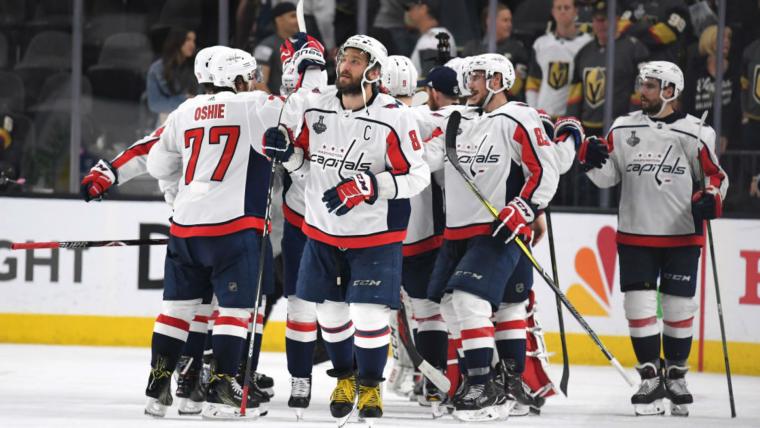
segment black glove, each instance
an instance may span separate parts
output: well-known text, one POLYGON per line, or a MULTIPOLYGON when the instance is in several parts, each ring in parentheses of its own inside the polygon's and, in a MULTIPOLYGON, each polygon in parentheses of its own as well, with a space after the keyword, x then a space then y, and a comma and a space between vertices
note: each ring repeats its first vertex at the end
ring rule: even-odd
POLYGON ((264 136, 264 151, 267 157, 277 162, 286 162, 293 153, 293 144, 291 144, 286 130, 284 126, 281 125, 277 127, 271 127, 266 130, 264 136))
POLYGON ((582 170, 586 172, 594 168, 601 168, 606 162, 609 157, 609 153, 607 141, 603 138, 592 136, 585 139, 578 150, 578 159, 581 165, 582 170))

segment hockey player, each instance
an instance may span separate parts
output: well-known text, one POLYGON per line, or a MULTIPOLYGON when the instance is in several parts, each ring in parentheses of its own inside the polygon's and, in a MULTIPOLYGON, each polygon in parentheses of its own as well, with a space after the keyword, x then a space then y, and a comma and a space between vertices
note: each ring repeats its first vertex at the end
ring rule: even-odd
MULTIPOLYGON (((638 362, 636 368, 643 381, 631 400, 637 415, 664 414, 662 398, 670 399, 672 415, 688 415, 687 405, 694 400, 686 387, 687 360, 692 344, 692 324, 697 305, 694 301, 700 247, 704 241, 702 221, 720 217, 729 179, 719 165, 714 151, 715 133, 709 126, 700 127, 699 119, 673 109, 684 86, 683 74, 675 64, 663 61, 653 61, 644 65, 639 73, 642 109, 616 119, 605 139, 588 138, 584 145, 602 142, 608 149, 610 160, 596 168, 586 167, 589 178, 600 188, 622 184, 619 208, 617 240, 620 265, 620 280, 633 348, 638 362), (657 323, 658 290, 662 307, 663 329, 661 333, 657 323), (661 343, 665 359, 663 367, 660 358, 661 343)), ((582 164, 585 159, 583 145, 578 153, 582 164)))
MULTIPOLYGON (((509 60, 498 54, 484 54, 473 58, 468 68, 469 105, 478 106, 478 111, 464 110, 457 143, 457 153, 459 160, 479 188, 500 211, 499 219, 495 220, 483 205, 472 195, 459 174, 450 166, 445 166, 446 216, 445 242, 440 251, 432 276, 429 295, 433 299, 441 299, 442 312, 453 335, 461 335, 468 381, 454 400, 454 416, 463 421, 483 421, 507 418, 509 409, 504 389, 495 383, 491 375, 491 363, 494 344, 494 327, 490 317, 495 310, 497 319, 516 319, 524 315, 524 304, 530 290, 528 286, 506 290, 506 279, 512 275, 522 252, 514 241, 516 235, 527 242, 532 234, 530 226, 555 193, 559 173, 555 152, 535 110, 522 103, 507 103, 506 92, 514 79, 514 70, 509 60), (512 161, 521 166, 525 177, 525 184, 514 199, 507 201, 507 183, 512 161), (512 304, 500 307, 504 295, 512 304)), ((426 155, 434 170, 444 165, 442 153, 436 160, 432 153, 426 155)), ((429 145, 425 148, 441 147, 429 145)))
POLYGON ((336 86, 320 91, 292 95, 285 107, 281 126, 267 131, 267 152, 285 161, 285 166, 291 173, 307 167, 305 218, 301 229, 307 236, 296 288, 297 297, 317 303, 317 318, 334 368, 328 372, 339 379, 330 400, 331 415, 343 420, 351 413, 356 393, 353 369, 355 356, 357 367, 359 417, 374 418, 382 416, 381 382, 388 351, 390 309, 398 307, 401 278, 402 245, 409 217, 409 199, 429 184, 429 171, 420 154, 422 148, 417 129, 406 110, 391 97, 378 92, 382 66, 387 56, 385 47, 374 38, 357 34, 346 41, 338 52, 336 86), (295 148, 287 141, 295 134, 295 148))
MULTIPOLYGON (((226 89, 214 94, 197 96, 183 103, 171 116, 158 142, 148 156, 148 171, 159 180, 178 181, 178 190, 174 205, 165 269, 164 292, 164 307, 155 324, 152 345, 151 371, 148 383, 146 413, 162 417, 171 401, 169 374, 175 365, 192 319, 201 300, 213 290, 219 305, 213 333, 214 365, 202 415, 208 418, 232 418, 240 416, 242 389, 235 379, 256 295, 257 263, 251 262, 265 256, 265 279, 262 294, 272 291, 271 252, 260 254, 270 163, 260 152, 264 129, 277 122, 282 102, 262 92, 241 93, 249 90, 256 75, 256 61, 248 54, 238 49, 215 54, 210 67, 215 86, 226 89)), ((252 408, 258 407, 257 396, 249 398, 252 408)), ((246 415, 256 417, 257 410, 246 415)))

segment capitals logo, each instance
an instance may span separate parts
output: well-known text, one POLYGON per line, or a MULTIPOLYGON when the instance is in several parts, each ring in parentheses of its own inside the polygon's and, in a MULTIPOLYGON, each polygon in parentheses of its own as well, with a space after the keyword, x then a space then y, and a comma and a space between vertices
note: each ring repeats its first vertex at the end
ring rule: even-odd
POLYGON ((365 160, 366 153, 360 150, 355 153, 354 148, 357 141, 355 138, 351 143, 348 148, 339 147, 323 144, 315 151, 310 155, 310 161, 315 164, 321 165, 322 169, 337 169, 338 174, 342 179, 347 177, 343 175, 343 171, 360 172, 369 171, 373 162, 365 160))
POLYGON ((473 178, 480 174, 484 173, 490 165, 497 164, 501 157, 499 153, 494 153, 494 149, 493 145, 487 145, 487 149, 483 149, 488 138, 488 134, 485 134, 478 145, 465 143, 457 144, 457 150, 458 160, 461 166, 468 168, 470 174, 473 178))
POLYGON ((654 174, 654 178, 657 185, 659 187, 672 182, 673 176, 683 176, 686 172, 686 167, 682 162, 681 156, 677 156, 673 162, 671 155, 673 147, 671 144, 664 155, 660 153, 637 153, 631 162, 626 167, 626 172, 640 176, 644 174, 654 174))

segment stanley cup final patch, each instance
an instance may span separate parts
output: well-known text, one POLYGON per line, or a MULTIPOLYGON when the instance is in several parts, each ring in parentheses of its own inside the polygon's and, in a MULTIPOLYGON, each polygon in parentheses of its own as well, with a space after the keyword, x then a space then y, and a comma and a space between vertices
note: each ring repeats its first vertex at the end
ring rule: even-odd
POLYGON ((318 134, 320 134, 326 131, 327 127, 324 122, 324 116, 320 114, 319 118, 318 122, 317 122, 313 124, 312 125, 313 130, 318 134))
POLYGON ((631 131, 631 135, 626 140, 626 142, 629 146, 634 147, 639 144, 640 140, 641 139, 636 136, 636 131, 631 131))

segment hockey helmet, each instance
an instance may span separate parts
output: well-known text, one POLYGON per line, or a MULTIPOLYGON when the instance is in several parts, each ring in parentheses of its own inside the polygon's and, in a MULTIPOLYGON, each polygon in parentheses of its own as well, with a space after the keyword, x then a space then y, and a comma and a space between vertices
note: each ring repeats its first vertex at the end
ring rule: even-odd
POLYGON ((656 79, 661 82, 661 89, 671 84, 674 85, 675 89, 673 96, 665 100, 661 92, 660 97, 665 102, 671 101, 676 98, 684 90, 684 77, 680 68, 674 63, 666 61, 651 61, 644 64, 639 71, 639 79, 642 81, 648 78, 656 79))
POLYGON ((205 83, 213 83, 213 77, 209 71, 210 62, 213 56, 217 54, 231 49, 225 46, 218 45, 205 48, 197 52, 194 64, 194 70, 198 83, 202 84, 205 83))
POLYGON ((251 54, 239 49, 231 49, 213 56, 210 62, 209 71, 213 78, 213 85, 220 87, 225 87, 235 89, 235 80, 239 75, 245 82, 256 81, 258 74, 257 65, 256 61, 251 54))
POLYGON ((384 67, 382 69, 382 84, 389 91, 391 96, 413 96, 417 85, 418 73, 416 68, 412 62, 408 57, 397 55, 393 55, 388 57, 384 67))
POLYGON ((469 57, 463 58, 456 57, 448 61, 445 65, 448 67, 453 69, 457 74, 457 80, 460 92, 461 95, 468 98, 471 94, 465 83, 465 69, 469 61, 469 57))

